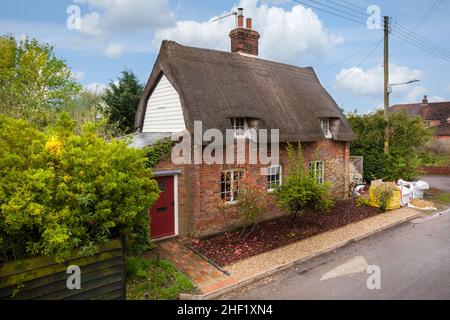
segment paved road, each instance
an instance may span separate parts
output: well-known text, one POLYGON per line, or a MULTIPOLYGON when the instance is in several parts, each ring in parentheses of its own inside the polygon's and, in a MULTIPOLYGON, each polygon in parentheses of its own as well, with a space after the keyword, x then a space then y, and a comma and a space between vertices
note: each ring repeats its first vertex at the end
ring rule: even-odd
POLYGON ((429 184, 431 188, 434 188, 439 189, 443 191, 450 192, 450 176, 440 175, 425 175, 421 177, 420 178, 420 179, 425 181, 429 184))
POLYGON ((333 252, 310 261, 293 267, 279 274, 222 297, 224 299, 380 299, 450 299, 450 211, 424 219, 420 218, 388 230, 382 233, 352 244, 333 252), (381 289, 368 290, 367 281, 372 274, 367 274, 367 266, 379 266, 381 275, 380 279, 381 289))

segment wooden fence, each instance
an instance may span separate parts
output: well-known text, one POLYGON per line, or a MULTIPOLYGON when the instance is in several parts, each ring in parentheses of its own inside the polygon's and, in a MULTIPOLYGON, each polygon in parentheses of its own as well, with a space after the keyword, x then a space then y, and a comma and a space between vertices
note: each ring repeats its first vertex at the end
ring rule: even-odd
POLYGON ((79 253, 73 255, 63 263, 57 263, 53 257, 38 257, 8 262, 0 265, 0 299, 7 299, 28 300, 32 299, 55 300, 71 299, 80 300, 102 299, 107 300, 125 299, 125 268, 123 246, 121 240, 113 240, 101 246, 96 254, 87 256, 79 253), (79 266, 81 289, 68 289, 67 282, 72 273, 67 273, 68 266, 79 266))

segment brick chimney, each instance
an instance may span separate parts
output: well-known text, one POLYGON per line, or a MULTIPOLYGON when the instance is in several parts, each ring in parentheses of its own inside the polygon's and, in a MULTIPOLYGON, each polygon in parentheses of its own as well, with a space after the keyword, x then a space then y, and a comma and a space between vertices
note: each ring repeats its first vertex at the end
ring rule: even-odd
POLYGON ((422 103, 424 104, 428 104, 428 99, 427 95, 424 95, 424 97, 422 103))
POLYGON ((246 21, 246 25, 244 28, 244 20, 243 9, 239 7, 237 15, 237 27, 231 31, 229 35, 231 39, 231 51, 234 53, 244 53, 253 55, 258 56, 258 43, 260 36, 258 32, 252 29, 252 19, 247 17, 246 21))

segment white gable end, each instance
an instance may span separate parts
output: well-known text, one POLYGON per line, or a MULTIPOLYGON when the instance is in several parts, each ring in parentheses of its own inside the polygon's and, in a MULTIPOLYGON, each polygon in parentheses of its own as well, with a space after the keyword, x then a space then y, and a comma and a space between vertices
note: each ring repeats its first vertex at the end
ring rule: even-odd
POLYGON ((142 132, 171 132, 169 133, 180 132, 186 130, 186 127, 182 110, 180 98, 177 92, 165 75, 163 75, 149 99, 147 105, 142 132))

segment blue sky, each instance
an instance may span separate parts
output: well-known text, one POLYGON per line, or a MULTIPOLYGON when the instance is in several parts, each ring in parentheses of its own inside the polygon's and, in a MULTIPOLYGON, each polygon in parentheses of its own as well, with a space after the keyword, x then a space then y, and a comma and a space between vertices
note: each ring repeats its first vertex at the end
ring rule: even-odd
MULTIPOLYGON (((322 83, 345 111, 356 110, 366 112, 382 105, 382 43, 377 44, 384 34, 379 30, 369 30, 364 24, 358 24, 290 0, 163 0, 42 0, 38 1, 20 0, 0 1, 0 34, 12 34, 19 38, 26 35, 54 45, 57 55, 66 60, 81 83, 88 87, 100 87, 117 78, 123 68, 133 69, 142 82, 146 82, 155 61, 162 39, 172 39, 182 44, 229 51, 228 33, 234 25, 233 17, 216 22, 209 22, 212 17, 216 17, 242 6, 245 15, 254 19, 254 26, 261 34, 260 57, 300 66, 313 66, 322 83), (81 21, 80 28, 71 30, 67 27, 68 7, 75 6, 80 9, 81 21)), ((410 85, 394 87, 391 99, 392 104, 420 101, 425 93, 434 101, 450 100, 450 63, 396 37, 391 36, 391 82, 402 82, 417 78, 422 81, 410 85)), ((450 0, 444 0, 417 28, 413 28, 436 1, 415 0, 409 1, 323 0, 307 1, 300 1, 317 7, 317 2, 337 7, 355 14, 370 5, 380 6, 381 15, 392 16, 396 22, 450 52, 450 0)), ((431 44, 421 41, 422 45, 434 51, 431 44)))

